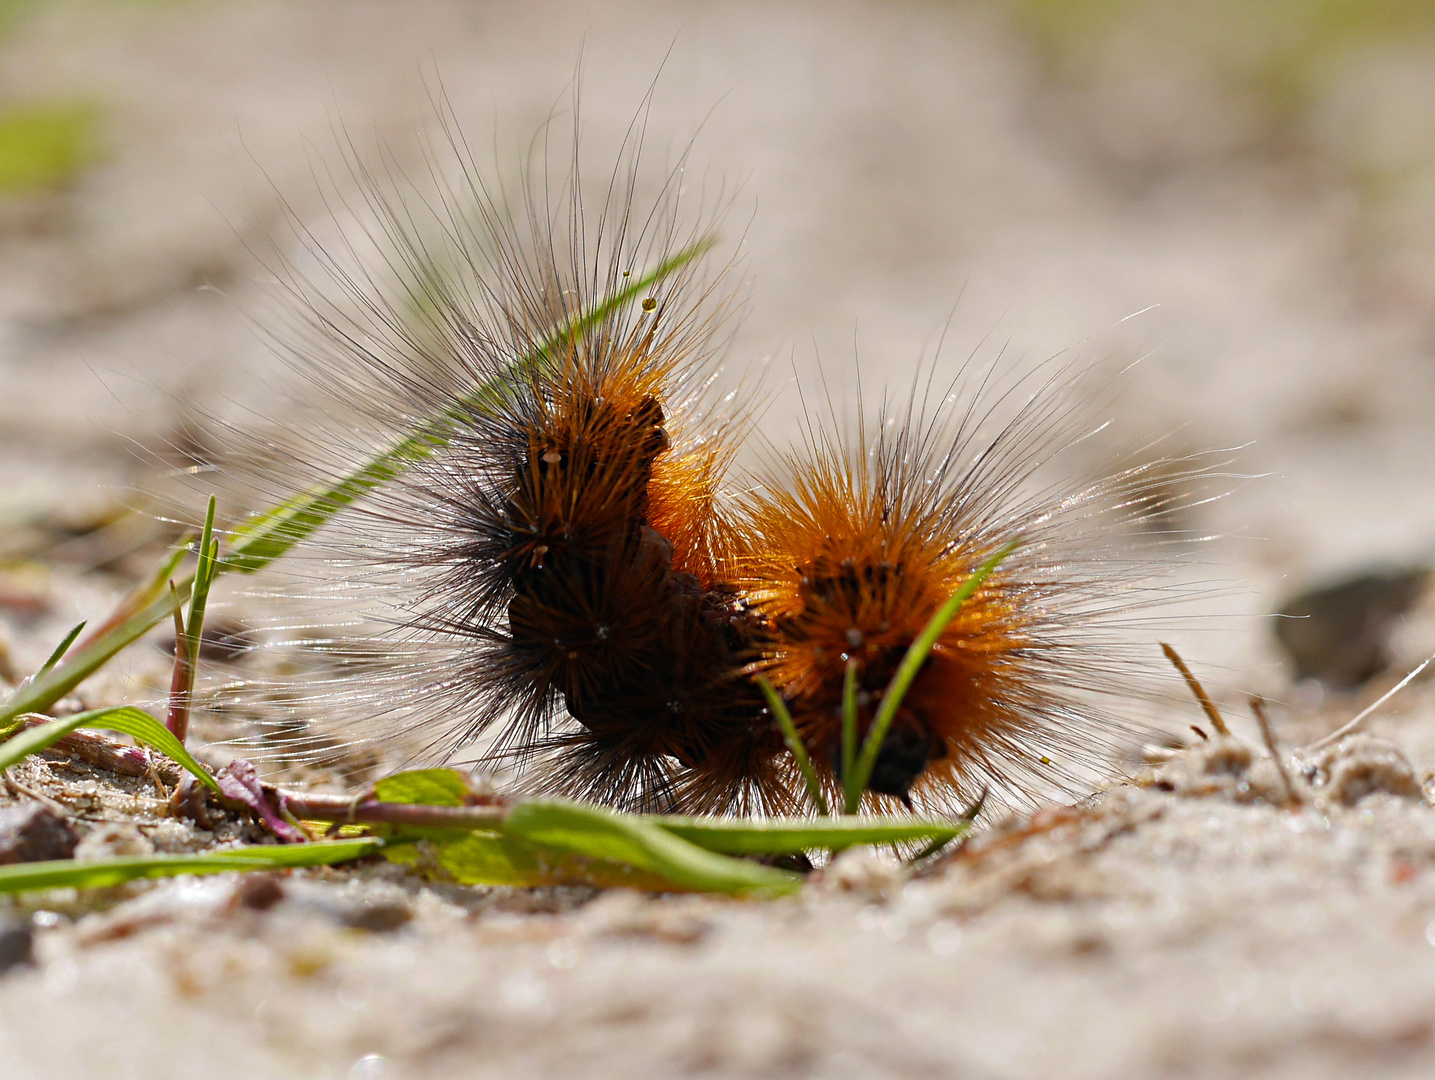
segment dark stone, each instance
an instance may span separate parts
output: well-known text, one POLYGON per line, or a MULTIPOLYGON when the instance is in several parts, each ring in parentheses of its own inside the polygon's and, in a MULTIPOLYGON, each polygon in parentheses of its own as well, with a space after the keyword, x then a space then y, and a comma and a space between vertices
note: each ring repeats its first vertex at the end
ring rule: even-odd
POLYGON ((0 913, 0 975, 19 965, 33 963, 33 934, 29 921, 10 913, 0 913))
POLYGON ((277 876, 270 874, 250 874, 242 877, 236 889, 233 900, 236 905, 253 910, 266 911, 284 899, 285 893, 283 886, 277 876))
POLYGON ((18 805, 0 808, 0 865, 71 858, 80 838, 68 822, 42 803, 29 802, 18 805))
POLYGON ((380 933, 398 930, 413 919, 413 911, 407 904, 400 901, 371 901, 357 904, 343 912, 343 923, 354 929, 380 933))
POLYGON ((1333 689, 1353 690, 1384 670, 1390 664, 1389 640, 1401 617, 1418 603, 1430 579, 1430 568, 1421 566, 1365 572, 1288 597, 1277 607, 1273 627, 1275 637, 1289 660, 1296 680, 1316 679, 1333 689))

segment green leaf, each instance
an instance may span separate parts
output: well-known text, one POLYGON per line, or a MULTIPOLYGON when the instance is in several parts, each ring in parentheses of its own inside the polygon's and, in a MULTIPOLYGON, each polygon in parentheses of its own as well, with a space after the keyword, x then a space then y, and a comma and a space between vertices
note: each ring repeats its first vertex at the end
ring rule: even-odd
POLYGON ((373 785, 373 797, 381 802, 415 804, 435 806, 462 806, 467 804, 470 793, 466 778, 455 769, 436 768, 399 773, 381 780, 373 785))
MULTIPOLYGON (((565 802, 538 800, 518 804, 496 825, 500 832, 475 831, 457 838, 451 830, 393 827, 395 845, 385 852, 395 862, 422 865, 427 858, 460 883, 480 885, 517 885, 588 884, 602 887, 623 886, 663 891, 682 889, 731 893, 787 891, 800 885, 800 878, 751 863, 716 855, 652 825, 652 820, 565 802), (404 842, 415 837, 428 841, 425 845, 404 842)), ((374 784, 374 797, 382 802, 444 806, 464 806, 470 793, 464 775, 450 768, 400 773, 374 784)))
POLYGON ((860 844, 888 844, 914 841, 947 842, 968 831, 970 823, 954 821, 935 821, 846 817, 818 819, 754 819, 690 818, 654 816, 646 819, 649 823, 704 849, 728 855, 787 855, 818 849, 838 850, 860 844))
POLYGON ((88 711, 31 728, 0 743, 0 771, 35 753, 45 749, 62 737, 80 728, 91 728, 115 731, 130 735, 140 742, 166 755, 180 764, 217 793, 221 790, 215 778, 195 760, 173 734, 149 714, 131 706, 117 706, 88 711))
POLYGON ((504 836, 516 837, 553 852, 579 855, 612 863, 625 864, 658 876, 671 886, 694 891, 729 893, 786 893, 800 888, 803 879, 798 875, 707 851, 640 817, 616 814, 581 804, 536 799, 515 805, 501 826, 504 836))
POLYGON ((164 877, 182 874, 203 874, 337 864, 379 851, 384 842, 376 838, 364 837, 294 845, 259 845, 224 849, 198 854, 127 856, 86 861, 58 860, 0 866, 0 894, 59 887, 92 888, 111 886, 135 879, 164 877))

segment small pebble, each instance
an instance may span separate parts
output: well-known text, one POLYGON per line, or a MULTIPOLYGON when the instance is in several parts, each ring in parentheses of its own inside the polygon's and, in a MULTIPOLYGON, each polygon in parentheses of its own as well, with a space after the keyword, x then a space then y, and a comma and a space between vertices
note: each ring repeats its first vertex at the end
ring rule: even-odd
POLYGON ((10 913, 0 913, 0 975, 19 965, 33 963, 33 933, 29 921, 10 913))
POLYGON ((70 823, 45 805, 38 802, 28 802, 0 809, 0 865, 72 858, 79 841, 78 835, 70 823))

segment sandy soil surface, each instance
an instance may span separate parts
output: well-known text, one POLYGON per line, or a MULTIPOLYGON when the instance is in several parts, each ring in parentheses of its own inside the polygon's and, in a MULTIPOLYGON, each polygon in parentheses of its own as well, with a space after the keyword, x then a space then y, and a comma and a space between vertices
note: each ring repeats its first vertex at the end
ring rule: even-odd
MULTIPOLYGON (((278 234, 281 192, 302 220, 322 214, 310 182, 341 119, 358 144, 390 140, 402 159, 436 77, 478 144, 514 149, 560 104, 581 58, 585 139, 600 152, 616 144, 661 66, 650 129, 657 144, 695 147, 706 177, 737 193, 729 221, 755 282, 733 356, 823 371, 841 386, 902 381, 952 317, 942 357, 998 346, 1037 357, 1074 345, 1119 359, 1147 354, 1118 407, 1112 436, 1176 429, 1184 447, 1237 446, 1238 471, 1260 476, 1199 513, 1213 575, 1236 585, 1176 639, 1234 716, 1249 690, 1270 695, 1281 742, 1296 748, 1354 713, 1394 680, 1342 697, 1291 686, 1262 615, 1293 587, 1370 564, 1423 562, 1435 547, 1435 364, 1431 357, 1435 235, 1420 158, 1405 160, 1403 196, 1372 204, 1339 134, 1352 124, 1398 147, 1419 146, 1434 92, 1418 47, 1334 73, 1303 144, 1272 138, 1258 107, 1160 53, 1073 82, 998 7, 929 3, 423 3, 234 3, 48 7, 0 41, 0 87, 12 97, 87 95, 104 104, 109 155, 70 191, 31 202, 0 222, 0 496, 9 663, 30 671, 74 620, 98 616, 147 560, 153 529, 113 512, 191 403, 246 402, 269 359, 242 314, 258 292, 248 251, 278 234)), ((1284 808, 1267 760, 1205 745, 1080 807, 1007 823, 923 878, 850 856, 799 899, 776 903, 446 889, 379 869, 295 875, 261 911, 231 878, 124 888, 97 900, 49 895, 34 916, 38 962, 0 976, 0 1072, 7 1077, 269 1075, 277 1077, 618 1076, 850 1077, 1427 1076, 1435 1048, 1435 813, 1420 786, 1435 763, 1435 695, 1415 685, 1373 727, 1390 746, 1361 745, 1313 770, 1300 807, 1284 808)), ((53 759, 16 778, 87 817, 95 851, 170 849, 196 842, 137 791, 114 804, 109 782, 53 759)), ((84 688, 88 703, 155 697, 166 678, 156 651, 84 688)), ((1392 642, 1397 670, 1435 649, 1429 619, 1413 613, 1392 642)), ((766 433, 784 438, 782 397, 766 433)))

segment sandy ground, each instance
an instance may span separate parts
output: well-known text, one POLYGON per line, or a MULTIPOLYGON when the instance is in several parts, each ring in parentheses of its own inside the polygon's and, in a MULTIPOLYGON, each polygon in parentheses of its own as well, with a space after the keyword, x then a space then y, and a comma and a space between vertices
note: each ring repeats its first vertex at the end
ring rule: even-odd
MULTIPOLYGON (((437 72, 466 129, 515 149, 567 93, 581 55, 585 140, 600 151, 616 143, 661 66, 650 130, 659 145, 695 145, 704 176, 736 193, 729 232, 754 282, 734 357, 825 371, 839 385, 903 380, 952 315, 943 358, 1001 347, 1036 358, 1075 345, 1120 359, 1146 354, 1116 412, 1113 436, 1176 429, 1185 447, 1240 446, 1236 467, 1256 479, 1200 513, 1214 575, 1238 585, 1177 640, 1233 712, 1250 689, 1274 696, 1278 732, 1292 748, 1328 730, 1383 688, 1343 700, 1289 685, 1262 615, 1290 588, 1362 565, 1429 559, 1435 534, 1435 367, 1431 355, 1434 231, 1419 213, 1369 207, 1335 152, 1274 150, 1252 135, 1251 112, 1173 64, 1073 89, 992 9, 965 4, 238 3, 49 8, 0 45, 9 95, 90 95, 106 105, 109 156, 72 191, 17 212, 0 235, 0 506, 7 552, 5 621, 17 670, 31 669, 75 619, 98 616, 125 582, 128 524, 49 548, 60 531, 85 534, 144 472, 142 449, 170 436, 188 403, 245 402, 267 354, 242 315, 257 293, 247 249, 277 234, 280 191, 302 219, 320 214, 310 181, 340 118, 360 144, 390 139, 402 158, 437 72)), ((791 903, 445 891, 381 870, 309 875, 265 912, 237 903, 232 879, 133 888, 92 905, 50 896, 37 925, 38 966, 0 977, 0 1073, 10 1078, 262 1073, 276 1077, 615 1076, 1421 1076, 1435 1049, 1435 815, 1417 788, 1385 774, 1361 800, 1324 789, 1295 811, 1250 798, 1238 768, 1195 783, 1196 757, 1178 784, 1117 787, 1083 811, 1017 823, 920 881, 854 863, 791 903), (402 912, 386 932, 361 916, 372 907, 402 912)), ((1361 68, 1335 81, 1330 115, 1435 96, 1407 56, 1383 83, 1361 68)), ((1435 764, 1435 697, 1415 686, 1376 724, 1422 775, 1435 764)), ((93 702, 152 695, 163 676, 152 656, 85 689, 93 702)), ((1410 618, 1394 645, 1406 665, 1435 648, 1423 620, 1410 618)), ((782 439, 786 398, 770 409, 769 436, 782 439)), ((166 844, 159 819, 140 828, 144 844, 166 844)), ((57 763, 31 779, 41 786, 68 776, 57 763)))

